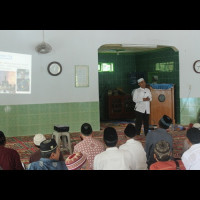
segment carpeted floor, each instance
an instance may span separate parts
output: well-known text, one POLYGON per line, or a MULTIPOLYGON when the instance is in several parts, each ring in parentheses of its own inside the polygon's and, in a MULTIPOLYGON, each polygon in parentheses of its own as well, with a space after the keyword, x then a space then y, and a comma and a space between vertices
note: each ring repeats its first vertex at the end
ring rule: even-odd
MULTIPOLYGON (((29 158, 31 154, 37 150, 38 149, 34 146, 33 139, 34 136, 21 136, 17 137, 7 137, 7 140, 6 147, 12 148, 16 150, 20 154, 20 158, 23 163, 27 166, 29 163, 29 158)), ((116 122, 105 122, 101 123, 101 126, 100 131, 94 131, 94 137, 101 141, 103 141, 103 131, 105 127, 109 126, 114 127, 117 131, 119 140, 118 141, 117 146, 118 146, 125 143, 126 139, 123 132, 126 126, 129 122, 120 122, 114 121, 116 122)), ((183 142, 185 138, 186 131, 174 131, 169 134, 172 134, 173 140, 173 144, 174 152, 173 150, 174 157, 178 157, 180 158, 182 154, 183 142)), ((71 138, 72 148, 80 141, 80 138, 79 133, 69 133, 71 134, 71 138)), ((141 135, 137 135, 135 139, 141 142, 144 147, 145 143, 145 137, 142 133, 141 135)), ((67 151, 62 151, 62 144, 61 146, 61 150, 65 159, 69 156, 69 152, 67 151)), ((52 137, 50 136, 52 135, 45 135, 47 139, 52 137)))

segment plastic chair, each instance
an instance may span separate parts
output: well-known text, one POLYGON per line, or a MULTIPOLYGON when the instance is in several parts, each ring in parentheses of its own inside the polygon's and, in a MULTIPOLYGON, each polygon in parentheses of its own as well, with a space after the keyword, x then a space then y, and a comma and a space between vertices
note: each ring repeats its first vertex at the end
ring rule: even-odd
POLYGON ((71 140, 70 133, 68 132, 60 132, 54 131, 52 134, 52 139, 55 135, 55 139, 58 146, 60 149, 61 139, 60 140, 61 136, 66 136, 68 141, 69 142, 66 142, 66 138, 65 137, 61 137, 64 138, 65 141, 63 142, 65 145, 66 146, 62 149, 66 149, 67 148, 70 152, 71 155, 72 153, 71 140), (68 143, 67 145, 65 144, 68 143))

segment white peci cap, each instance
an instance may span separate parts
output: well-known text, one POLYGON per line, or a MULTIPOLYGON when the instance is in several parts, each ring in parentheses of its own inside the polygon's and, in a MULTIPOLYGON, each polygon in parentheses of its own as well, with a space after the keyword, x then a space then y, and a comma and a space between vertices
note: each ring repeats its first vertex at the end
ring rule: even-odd
POLYGON ((33 139, 34 144, 38 146, 40 146, 40 143, 44 141, 45 140, 46 140, 45 136, 42 134, 39 133, 35 135, 33 139))
POLYGON ((141 78, 136 81, 139 83, 143 81, 145 80, 142 78, 141 78))
POLYGON ((196 128, 200 129, 200 124, 198 123, 194 123, 192 127, 195 128, 196 128))

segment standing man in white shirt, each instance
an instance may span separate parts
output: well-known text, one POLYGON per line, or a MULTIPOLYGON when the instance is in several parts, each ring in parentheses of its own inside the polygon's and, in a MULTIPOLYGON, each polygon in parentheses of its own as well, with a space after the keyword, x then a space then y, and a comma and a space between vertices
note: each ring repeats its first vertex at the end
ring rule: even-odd
POLYGON ((146 83, 144 79, 143 78, 139 78, 141 79, 138 79, 138 85, 141 87, 137 89, 135 89, 133 96, 133 101, 136 103, 135 108, 136 118, 136 122, 135 126, 137 135, 140 135, 142 123, 144 124, 144 132, 145 136, 147 135, 149 127, 149 123, 150 105, 150 101, 152 101, 152 96, 151 91, 147 88, 146 87, 146 83))
POLYGON ((187 171, 188 170, 200 170, 200 130, 197 128, 193 128, 193 127, 189 129, 188 128, 186 135, 186 142, 188 143, 189 149, 184 152, 181 158, 182 161, 187 171))
POLYGON ((101 152, 101 153, 96 155, 94 159, 94 170, 135 170, 136 168, 136 164, 135 160, 131 159, 131 154, 129 151, 125 150, 121 150, 116 146, 118 141, 118 136, 116 130, 112 127, 106 127, 104 131, 103 139, 106 145, 106 151, 101 152))

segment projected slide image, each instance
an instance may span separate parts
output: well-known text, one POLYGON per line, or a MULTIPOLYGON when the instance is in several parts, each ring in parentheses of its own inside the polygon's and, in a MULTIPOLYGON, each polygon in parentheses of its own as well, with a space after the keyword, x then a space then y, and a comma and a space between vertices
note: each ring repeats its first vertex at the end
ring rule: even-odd
POLYGON ((30 94, 31 92, 31 60, 32 56, 30 55, 14 53, 6 52, 0 52, 0 92, 1 94, 5 93, 12 94, 30 94))
POLYGON ((30 84, 29 74, 29 70, 25 69, 18 69, 17 72, 17 92, 24 91, 29 92, 30 84))
POLYGON ((15 93, 16 89, 16 72, 10 71, 0 71, 0 93, 15 93))

